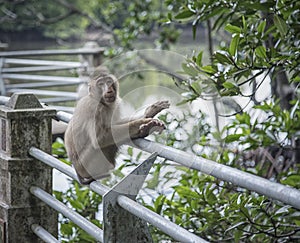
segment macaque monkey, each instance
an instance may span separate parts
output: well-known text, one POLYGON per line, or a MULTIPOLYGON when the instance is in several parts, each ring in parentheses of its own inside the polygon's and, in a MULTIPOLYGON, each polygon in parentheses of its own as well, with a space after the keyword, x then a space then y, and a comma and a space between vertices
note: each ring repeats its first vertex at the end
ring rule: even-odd
POLYGON ((131 119, 121 119, 120 108, 121 110, 121 100, 118 95, 118 81, 116 77, 102 70, 93 77, 89 84, 89 93, 79 101, 75 109, 73 116, 68 125, 65 135, 65 144, 68 155, 75 168, 78 177, 81 184, 88 184, 95 180, 103 178, 109 175, 110 170, 114 169, 115 163, 115 157, 118 150, 118 146, 131 139, 147 137, 152 132, 161 132, 165 127, 162 121, 152 118, 157 114, 164 109, 169 108, 169 101, 159 101, 148 107, 142 117, 131 119))

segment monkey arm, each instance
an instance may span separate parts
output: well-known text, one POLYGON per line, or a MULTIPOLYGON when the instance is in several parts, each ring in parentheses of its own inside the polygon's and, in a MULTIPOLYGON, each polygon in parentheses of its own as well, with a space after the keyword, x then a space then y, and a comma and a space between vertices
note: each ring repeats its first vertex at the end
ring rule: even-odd
POLYGON ((160 112, 165 109, 169 108, 170 106, 170 105, 169 101, 159 101, 146 108, 144 114, 136 115, 132 117, 124 118, 121 119, 116 122, 116 125, 118 125, 131 122, 139 119, 146 118, 152 118, 160 112))
POLYGON ((117 125, 112 126, 111 128, 111 132, 108 132, 105 137, 97 136, 98 140, 97 141, 99 146, 102 148, 115 144, 121 144, 125 141, 131 138, 131 139, 145 137, 149 135, 151 133, 156 131, 160 132, 165 128, 164 124, 160 121, 152 118, 142 118, 128 123, 117 125))

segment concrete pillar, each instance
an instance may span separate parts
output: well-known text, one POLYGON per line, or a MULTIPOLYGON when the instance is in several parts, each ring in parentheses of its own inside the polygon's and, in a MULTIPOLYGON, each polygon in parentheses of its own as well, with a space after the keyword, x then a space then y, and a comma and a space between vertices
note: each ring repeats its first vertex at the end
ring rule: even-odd
POLYGON ((31 158, 28 153, 29 148, 33 146, 49 153, 51 152, 51 119, 55 114, 55 110, 51 109, 44 109, 33 94, 14 94, 10 99, 6 106, 0 106, 0 208, 0 242, 7 243, 28 242, 32 243, 41 242, 31 230, 31 224, 38 224, 42 226, 54 236, 57 237, 58 226, 57 217, 57 213, 30 193, 29 188, 33 185, 38 186, 52 194, 52 168, 35 159, 31 158))

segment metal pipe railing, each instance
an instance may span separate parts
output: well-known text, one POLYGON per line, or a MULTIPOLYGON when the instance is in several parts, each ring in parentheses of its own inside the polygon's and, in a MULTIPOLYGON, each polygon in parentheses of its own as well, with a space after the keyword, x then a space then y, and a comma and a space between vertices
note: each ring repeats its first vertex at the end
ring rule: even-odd
POLYGON ((19 80, 34 81, 38 81, 61 82, 81 82, 86 81, 81 78, 75 77, 54 76, 46 75, 38 75, 20 74, 3 74, 1 75, 3 79, 12 79, 19 80))
MULTIPOLYGON (((136 145, 135 146, 150 153, 157 152, 159 156, 181 164, 189 168, 195 169, 209 175, 211 175, 217 178, 234 184, 247 189, 280 201, 299 209, 300 209, 300 191, 294 188, 277 183, 271 181, 261 177, 221 164, 177 149, 154 142, 144 139, 137 139, 132 142, 136 145)), ((63 118, 65 122, 69 122, 72 116, 71 114, 63 114, 66 112, 58 112, 59 114, 58 119, 63 118)))
POLYGON ((30 187, 30 192, 35 196, 44 202, 49 206, 62 214, 71 220, 81 228, 96 239, 100 241, 101 242, 103 242, 103 233, 102 229, 99 228, 88 220, 68 207, 58 200, 40 188, 35 186, 30 187))
MULTIPOLYGON (((172 222, 155 213, 132 200, 133 199, 128 198, 125 196, 120 195, 118 198, 118 202, 121 207, 140 218, 145 220, 160 229, 160 230, 174 238, 176 240, 186 242, 206 242, 206 241, 184 229, 172 222)), ((35 158, 56 169, 67 175, 73 179, 78 180, 77 176, 73 168, 63 163, 59 160, 44 152, 37 148, 31 147, 28 153, 35 158)), ((98 182, 99 181, 95 181, 89 184, 89 188, 93 191, 103 196, 111 189, 98 182)))
POLYGON ((195 169, 204 173, 234 184, 247 189, 280 201, 299 209, 300 209, 300 191, 296 189, 277 183, 273 182, 261 177, 215 162, 183 151, 144 139, 137 139, 132 142, 139 148, 150 153, 157 152, 159 156, 181 164, 189 168, 195 169))
POLYGON ((103 48, 94 48, 90 49, 86 48, 78 48, 80 49, 76 49, 56 50, 32 50, 18 51, 14 51, 0 52, 0 57, 10 57, 29 56, 40 56, 59 55, 78 55, 82 54, 85 55, 89 55, 103 53, 105 49, 103 48))
POLYGON ((70 119, 71 121, 72 115, 72 114, 61 111, 58 111, 56 115, 57 119, 64 122, 69 123, 70 119))
MULTIPOLYGON (((38 59, 40 60, 33 59, 15 58, 5 58, 5 64, 10 64, 27 65, 46 66, 60 66, 72 68, 86 67, 88 65, 78 62, 70 61, 66 61, 48 60, 44 60, 38 59)), ((1 53, 0 55, 1 57, 1 53)))
POLYGON ((32 231, 41 239, 45 242, 48 243, 59 243, 59 241, 46 230, 41 226, 36 224, 32 224, 31 227, 32 231))
POLYGON ((10 89, 9 92, 14 93, 18 93, 20 92, 25 93, 29 93, 37 95, 54 96, 71 97, 75 99, 79 98, 78 97, 78 94, 76 92, 60 91, 45 90, 31 89, 27 89, 23 88, 25 89, 10 89))

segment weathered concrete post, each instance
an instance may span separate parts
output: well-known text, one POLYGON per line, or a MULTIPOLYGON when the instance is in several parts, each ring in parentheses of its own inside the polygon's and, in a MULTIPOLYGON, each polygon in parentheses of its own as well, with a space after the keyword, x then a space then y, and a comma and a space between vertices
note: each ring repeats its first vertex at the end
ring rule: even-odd
POLYGON ((4 82, 4 79, 2 77, 2 71, 4 64, 4 58, 1 58, 0 56, 0 95, 6 95, 6 90, 4 82))
POLYGON ((42 225, 48 231, 55 236, 57 236, 57 213, 30 193, 29 188, 34 185, 38 186, 50 193, 52 192, 52 168, 30 157, 28 153, 29 148, 33 146, 38 148, 46 152, 51 152, 51 119, 55 114, 55 110, 51 109, 44 109, 33 94, 14 94, 10 99, 6 106, 0 106, 0 206, 0 242, 8 243, 19 242, 41 242, 31 230, 31 224, 37 224, 42 225))
POLYGON ((82 63, 86 62, 89 67, 96 67, 100 65, 101 65, 102 61, 103 49, 98 46, 97 42, 91 41, 89 42, 88 42, 83 46, 83 50, 91 51, 91 53, 85 54, 81 54, 80 56, 80 60, 82 63))

